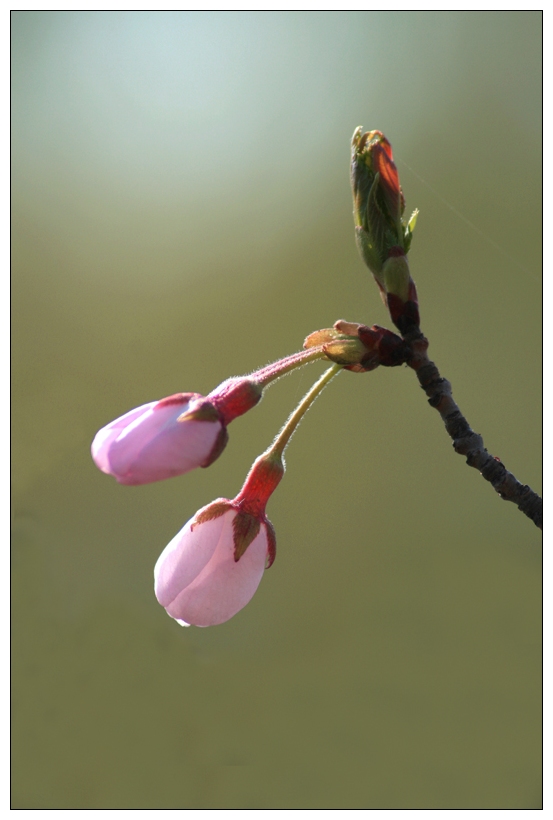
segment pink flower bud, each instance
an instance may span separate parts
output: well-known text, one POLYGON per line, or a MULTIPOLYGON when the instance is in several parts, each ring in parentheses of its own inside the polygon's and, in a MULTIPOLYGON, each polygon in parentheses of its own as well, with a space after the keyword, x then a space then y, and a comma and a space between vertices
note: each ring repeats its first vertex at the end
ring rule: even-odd
POLYGON ((112 422, 98 432, 92 444, 92 457, 100 470, 115 477, 120 484, 138 485, 161 480, 183 474, 197 467, 209 465, 222 452, 227 440, 226 428, 217 410, 199 394, 189 393, 179 393, 156 402, 151 402, 131 411, 112 422), (178 421, 186 413, 193 416, 178 421))
POLYGON ((182 625, 210 626, 220 624, 230 619, 251 600, 260 582, 265 568, 274 558, 275 544, 274 531, 265 516, 256 517, 241 511, 235 502, 221 499, 200 510, 169 543, 157 561, 154 572, 156 598, 168 614, 182 625))

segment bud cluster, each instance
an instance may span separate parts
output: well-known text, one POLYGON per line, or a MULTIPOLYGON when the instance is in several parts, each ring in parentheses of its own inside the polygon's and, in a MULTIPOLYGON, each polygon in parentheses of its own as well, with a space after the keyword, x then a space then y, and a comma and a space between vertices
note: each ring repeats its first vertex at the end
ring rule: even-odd
MULTIPOLYGON (((333 363, 314 384, 288 418, 272 445, 255 461, 238 495, 233 499, 219 498, 198 511, 166 547, 155 565, 155 595, 168 614, 183 625, 206 626, 225 622, 249 602, 276 553, 276 535, 265 511, 269 499, 284 475, 283 452, 302 418, 329 381, 342 369, 358 373, 371 371, 379 366, 394 367, 408 362, 413 352, 408 342, 386 328, 338 320, 333 327, 312 332, 304 341, 304 349, 246 376, 228 378, 206 396, 196 393, 179 393, 140 406, 109 423, 96 434, 91 449, 97 467, 124 485, 141 485, 183 475, 198 467, 208 467, 221 455, 228 442, 228 425, 257 405, 268 385, 295 369, 320 359, 333 363)), ((407 256, 416 219, 416 210, 407 224, 403 220, 405 203, 389 141, 378 131, 363 133, 359 127, 353 135, 351 174, 357 242, 363 258, 373 274, 396 327, 404 334, 419 323, 417 292, 409 271, 407 256)))

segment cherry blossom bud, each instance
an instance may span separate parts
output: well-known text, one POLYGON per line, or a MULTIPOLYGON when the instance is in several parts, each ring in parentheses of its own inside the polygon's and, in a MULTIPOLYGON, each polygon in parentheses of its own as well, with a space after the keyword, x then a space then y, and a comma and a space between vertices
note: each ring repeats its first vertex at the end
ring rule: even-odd
POLYGON ((96 464, 103 472, 113 475, 120 484, 135 485, 149 483, 184 474, 197 467, 207 467, 219 457, 228 442, 227 424, 256 405, 262 396, 263 386, 252 377, 236 377, 225 381, 206 397, 196 393, 181 393, 140 406, 112 422, 98 432, 92 444, 92 455, 96 464))
POLYGON ((92 444, 92 456, 99 469, 114 476, 120 484, 137 485, 153 482, 184 474, 197 467, 206 467, 220 455, 228 438, 225 425, 214 405, 210 405, 199 393, 179 393, 156 402, 150 402, 127 413, 109 424, 98 432, 92 444))
POLYGON ((285 473, 281 453, 266 452, 256 459, 239 494, 234 500, 218 499, 200 510, 171 541, 159 558, 154 569, 155 593, 159 602, 173 618, 183 625, 209 626, 226 622, 250 601, 259 584, 265 568, 272 565, 276 552, 276 539, 273 527, 264 513, 267 501, 285 473))
POLYGON ((271 565, 275 555, 276 541, 273 528, 264 513, 256 515, 243 510, 237 500, 219 499, 198 512, 171 541, 158 559, 154 571, 156 597, 168 614, 182 625, 208 626, 220 624, 230 619, 251 600, 261 580, 265 568, 271 565))

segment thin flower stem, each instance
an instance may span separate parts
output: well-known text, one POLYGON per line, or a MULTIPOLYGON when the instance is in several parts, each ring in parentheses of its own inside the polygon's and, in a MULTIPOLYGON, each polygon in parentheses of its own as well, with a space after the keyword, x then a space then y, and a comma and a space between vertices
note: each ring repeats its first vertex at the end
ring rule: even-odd
POLYGON ((289 441, 306 412, 315 400, 326 386, 343 367, 336 364, 326 370, 320 378, 314 384, 291 414, 272 444, 265 452, 262 457, 273 457, 281 458, 284 451, 289 441))
POLYGON ((542 525, 542 499, 528 485, 523 485, 510 473, 499 459, 489 454, 485 447, 481 436, 473 431, 452 396, 452 390, 450 382, 441 376, 437 367, 427 356, 428 340, 417 327, 404 334, 404 338, 410 345, 412 354, 407 363, 416 373, 420 384, 427 396, 430 405, 438 410, 457 453, 466 456, 466 463, 477 469, 486 480, 490 482, 501 498, 512 502, 541 529, 542 525))
MULTIPOLYGON (((292 371, 316 360, 327 358, 322 344, 312 348, 300 351, 270 364, 248 375, 235 377, 228 379, 213 390, 207 397, 209 405, 215 408, 219 418, 225 426, 255 406, 261 398, 264 390, 273 382, 292 371)), ((181 421, 186 418, 185 414, 178 419, 181 421)))
POLYGON ((311 388, 292 413, 270 447, 256 459, 248 474, 241 490, 234 500, 234 506, 255 517, 263 516, 267 502, 281 480, 284 474, 283 452, 299 423, 311 405, 334 376, 341 370, 342 366, 336 364, 329 368, 311 388))
POLYGON ((264 387, 275 380, 297 368, 301 367, 306 364, 326 357, 321 345, 313 348, 296 353, 268 365, 253 373, 250 378, 254 380, 260 385, 264 387))

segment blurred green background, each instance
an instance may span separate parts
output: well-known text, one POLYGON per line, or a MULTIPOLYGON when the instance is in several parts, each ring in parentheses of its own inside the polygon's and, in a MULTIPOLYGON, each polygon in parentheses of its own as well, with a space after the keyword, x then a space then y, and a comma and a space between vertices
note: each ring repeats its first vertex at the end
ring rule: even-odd
POLYGON ((245 373, 300 348, 305 335, 338 319, 390 325, 371 276, 356 255, 348 174, 350 136, 357 125, 384 130, 393 145, 409 210, 421 208, 410 259, 431 352, 470 422, 521 481, 540 491, 541 14, 537 12, 13 12, 13 807, 19 809, 238 809, 539 808, 541 800, 541 543, 538 529, 455 455, 437 413, 429 408, 412 371, 402 368, 339 376, 316 404, 289 446, 287 475, 268 505, 278 542, 277 559, 251 603, 226 625, 182 630, 156 603, 152 570, 160 551, 196 510, 217 496, 234 497, 248 469, 324 366, 312 365, 273 386, 260 406, 231 425, 228 450, 211 468, 147 487, 121 487, 94 467, 88 449, 97 428, 133 407, 178 391, 207 392, 228 376, 245 373))

